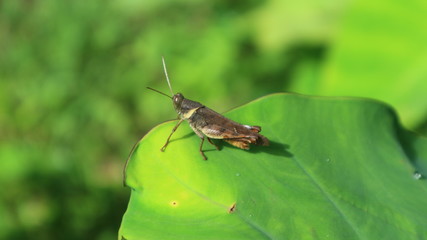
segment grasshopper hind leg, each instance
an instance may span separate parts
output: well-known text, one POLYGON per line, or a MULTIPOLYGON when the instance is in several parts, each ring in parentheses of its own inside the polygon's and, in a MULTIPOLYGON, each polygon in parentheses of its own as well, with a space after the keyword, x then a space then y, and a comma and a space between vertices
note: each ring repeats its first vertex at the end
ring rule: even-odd
POLYGON ((205 136, 201 137, 201 143, 199 149, 199 151, 202 156, 204 160, 208 160, 207 159, 202 149, 205 138, 203 137, 205 136))
MULTIPOLYGON (((201 138, 201 142, 200 146, 199 151, 202 156, 204 160, 207 160, 207 158, 204 153, 202 148, 203 146, 203 145, 205 138, 203 135, 202 137, 199 138, 201 138)), ((216 144, 215 145, 209 137, 205 137, 209 140, 207 141, 214 146, 215 146, 216 149, 219 150, 219 148, 216 144)))
MULTIPOLYGON (((200 137, 201 141, 199 149, 199 151, 202 156, 204 160, 207 160, 207 158, 204 153, 202 148, 203 146, 204 141, 205 139, 205 135, 190 123, 190 126, 196 134, 197 135, 200 137)), ((209 138, 208 137, 208 141, 211 143, 212 143, 209 138)))
POLYGON ((212 142, 211 138, 207 137, 208 140, 211 145, 212 143, 213 147, 214 145, 216 149, 219 150, 219 148, 216 144, 212 142))

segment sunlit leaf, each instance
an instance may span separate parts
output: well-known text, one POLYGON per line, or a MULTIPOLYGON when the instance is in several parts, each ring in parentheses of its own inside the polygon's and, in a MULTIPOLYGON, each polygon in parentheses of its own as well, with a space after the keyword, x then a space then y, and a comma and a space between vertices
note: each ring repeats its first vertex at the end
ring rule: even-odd
POLYGON ((208 160, 204 161, 198 151, 200 140, 185 123, 178 129, 165 152, 159 150, 176 122, 169 122, 159 125, 147 134, 137 145, 127 164, 125 183, 133 190, 119 233, 119 239, 347 239, 422 239, 427 237, 427 186, 422 177, 427 171, 427 140, 413 135, 401 128, 392 109, 382 103, 365 99, 311 97, 291 94, 275 94, 257 100, 230 112, 225 115, 241 123, 263 126, 262 133, 270 139, 272 144, 268 147, 253 147, 249 152, 222 143, 220 152, 207 143, 204 147, 208 160))

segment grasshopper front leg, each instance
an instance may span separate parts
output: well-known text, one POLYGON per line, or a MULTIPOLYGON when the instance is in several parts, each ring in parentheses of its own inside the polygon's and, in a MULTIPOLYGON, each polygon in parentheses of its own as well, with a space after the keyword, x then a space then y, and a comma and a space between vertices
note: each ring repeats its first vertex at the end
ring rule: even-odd
POLYGON ((183 119, 179 119, 179 121, 172 130, 172 131, 168 138, 167 139, 166 143, 164 145, 160 150, 163 152, 164 152, 166 148, 169 143, 169 141, 171 137, 176 130, 183 121, 183 119))

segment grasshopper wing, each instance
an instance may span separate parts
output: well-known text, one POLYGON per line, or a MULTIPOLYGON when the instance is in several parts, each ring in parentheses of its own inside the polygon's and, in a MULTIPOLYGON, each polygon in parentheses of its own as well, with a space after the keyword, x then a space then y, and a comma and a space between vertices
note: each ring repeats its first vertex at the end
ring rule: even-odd
POLYGON ((256 126, 243 125, 233 121, 210 109, 206 107, 203 107, 197 110, 198 114, 194 114, 190 120, 190 124, 194 124, 194 127, 198 129, 205 135, 210 138, 217 139, 223 139, 227 142, 237 147, 244 149, 249 149, 249 144, 262 145, 266 146, 269 145, 269 140, 265 137, 260 134, 261 128, 256 126))

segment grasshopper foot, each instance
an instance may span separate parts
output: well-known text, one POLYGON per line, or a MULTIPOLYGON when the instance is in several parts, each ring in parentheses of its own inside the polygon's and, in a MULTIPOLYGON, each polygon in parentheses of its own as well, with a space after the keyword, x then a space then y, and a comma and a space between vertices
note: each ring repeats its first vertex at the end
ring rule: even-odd
POLYGON ((204 151, 200 151, 200 153, 205 161, 207 160, 207 158, 203 152, 204 151))

